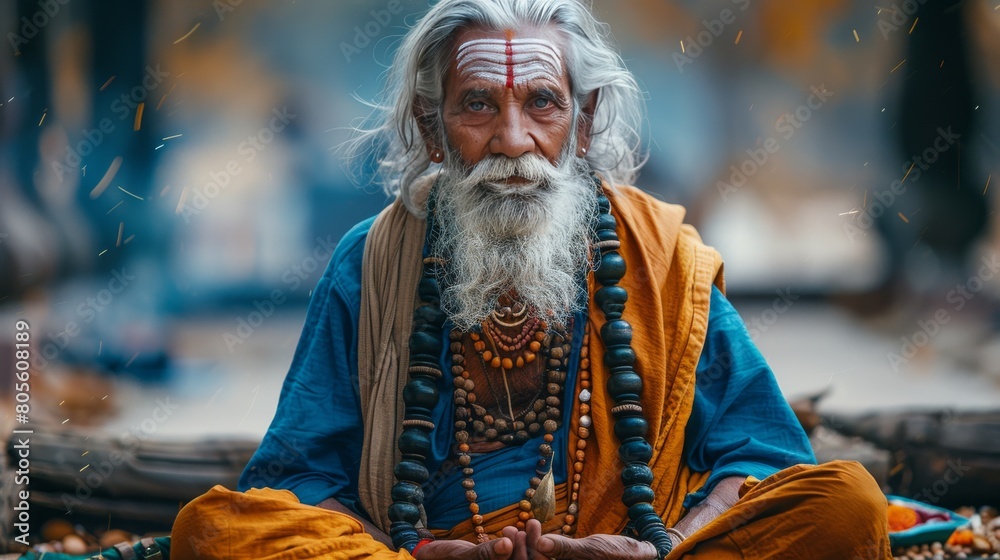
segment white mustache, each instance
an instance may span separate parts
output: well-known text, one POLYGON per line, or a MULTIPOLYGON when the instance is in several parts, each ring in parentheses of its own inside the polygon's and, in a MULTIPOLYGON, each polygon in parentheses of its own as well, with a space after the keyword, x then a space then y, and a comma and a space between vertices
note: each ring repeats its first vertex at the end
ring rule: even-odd
POLYGON ((540 190, 549 190, 557 183, 573 180, 577 171, 575 167, 564 162, 557 166, 542 156, 531 152, 515 158, 501 155, 491 155, 471 166, 463 166, 463 176, 459 182, 464 187, 480 187, 487 194, 502 196, 513 196, 528 197, 540 190), (510 178, 521 178, 522 182, 509 183, 510 178))
POLYGON ((506 156, 491 156, 481 161, 469 171, 468 180, 480 183, 497 183, 506 184, 506 181, 512 177, 520 177, 530 184, 541 184, 550 182, 557 173, 557 168, 542 157, 534 154, 526 154, 516 158, 510 158, 506 156))

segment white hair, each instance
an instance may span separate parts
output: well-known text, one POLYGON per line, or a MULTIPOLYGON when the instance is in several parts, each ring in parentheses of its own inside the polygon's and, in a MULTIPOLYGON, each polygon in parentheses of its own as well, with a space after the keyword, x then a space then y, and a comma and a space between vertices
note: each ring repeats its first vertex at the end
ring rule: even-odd
POLYGON ((640 129, 644 111, 640 88, 611 43, 608 26, 596 20, 589 9, 578 0, 440 0, 404 37, 388 73, 386 86, 366 124, 356 129, 355 137, 348 143, 348 156, 357 163, 377 159, 377 168, 386 193, 391 196, 399 196, 412 213, 422 217, 425 209, 418 204, 414 184, 420 177, 438 171, 429 159, 416 117, 438 140, 440 146, 447 146, 440 114, 444 98, 444 81, 455 36, 462 28, 477 27, 498 31, 526 26, 555 26, 566 38, 563 55, 566 60, 576 118, 589 95, 596 92, 598 97, 592 125, 591 142, 585 159, 591 170, 599 173, 612 185, 631 184, 645 160, 640 153, 640 129))

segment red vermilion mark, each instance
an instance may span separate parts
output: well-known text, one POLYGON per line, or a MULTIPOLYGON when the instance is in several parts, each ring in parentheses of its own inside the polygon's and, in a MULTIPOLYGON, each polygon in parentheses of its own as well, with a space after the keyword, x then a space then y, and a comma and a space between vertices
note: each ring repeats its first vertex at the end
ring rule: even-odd
POLYGON ((513 31, 508 29, 505 33, 506 35, 506 43, 505 48, 507 72, 506 83, 506 87, 509 89, 513 89, 515 80, 514 69, 513 44, 512 46, 513 31))

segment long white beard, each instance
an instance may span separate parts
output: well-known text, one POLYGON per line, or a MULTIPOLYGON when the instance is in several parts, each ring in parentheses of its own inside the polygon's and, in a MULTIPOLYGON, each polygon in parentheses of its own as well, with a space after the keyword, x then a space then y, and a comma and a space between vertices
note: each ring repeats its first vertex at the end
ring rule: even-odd
POLYGON ((501 295, 513 292, 519 301, 528 305, 532 314, 553 324, 565 325, 572 314, 586 305, 581 300, 581 274, 591 266, 589 242, 596 210, 596 192, 587 163, 568 152, 556 167, 543 157, 529 154, 516 158, 492 155, 467 170, 454 153, 450 154, 436 192, 436 222, 439 235, 432 241, 431 252, 448 259, 441 281, 441 307, 456 326, 466 331, 486 320, 501 295), (502 182, 514 175, 531 183, 508 185, 502 182))

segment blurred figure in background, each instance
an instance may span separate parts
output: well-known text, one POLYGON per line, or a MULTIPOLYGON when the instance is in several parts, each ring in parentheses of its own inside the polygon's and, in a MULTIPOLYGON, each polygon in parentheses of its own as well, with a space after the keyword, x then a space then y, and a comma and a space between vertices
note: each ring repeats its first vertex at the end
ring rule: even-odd
POLYGON ((975 245, 986 229, 989 204, 984 187, 987 178, 978 164, 979 108, 979 95, 984 83, 976 78, 972 59, 968 24, 969 12, 975 9, 971 3, 953 0, 930 0, 920 3, 912 17, 920 31, 905 35, 905 78, 897 108, 898 124, 895 129, 896 161, 905 161, 894 180, 905 176, 905 192, 880 195, 899 199, 897 205, 891 203, 878 218, 878 226, 889 247, 888 296, 899 295, 905 298, 907 290, 925 291, 931 284, 937 289, 966 276, 975 245))
POLYGON ((5 85, 0 159, 6 163, 0 184, 5 202, 0 213, 7 244, 0 282, 12 296, 34 288, 30 298, 46 294, 36 289, 51 286, 52 301, 71 301, 72 305, 53 305, 45 322, 39 321, 37 327, 51 336, 42 337, 45 362, 71 362, 90 368, 118 371, 127 364, 143 376, 161 376, 167 363, 158 317, 165 303, 162 279, 168 227, 156 218, 151 177, 156 166, 154 136, 157 103, 168 91, 166 71, 148 63, 147 30, 150 2, 146 0, 113 0, 97 2, 51 3, 24 0, 18 1, 8 36, 15 61, 5 85), (87 324, 89 328, 77 329, 66 326, 87 324))

